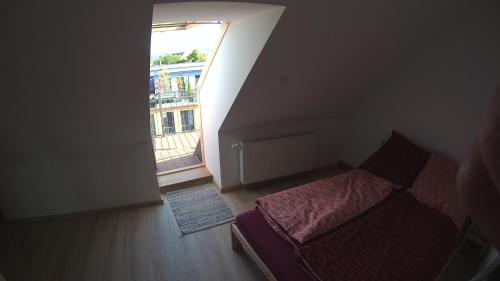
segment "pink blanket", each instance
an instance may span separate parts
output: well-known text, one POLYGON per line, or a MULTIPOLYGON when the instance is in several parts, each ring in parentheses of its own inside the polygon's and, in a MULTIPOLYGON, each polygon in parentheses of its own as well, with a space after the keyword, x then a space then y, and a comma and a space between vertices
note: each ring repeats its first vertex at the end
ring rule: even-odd
POLYGON ((425 281, 434 280, 457 245, 457 229, 450 218, 436 210, 428 207, 406 192, 401 192, 387 201, 384 205, 373 209, 363 215, 309 243, 296 248, 296 252, 317 280, 326 281, 390 281, 394 280, 415 281, 425 281))
POLYGON ((357 169, 329 178, 320 180, 258 199, 257 204, 260 210, 274 229, 281 228, 290 237, 301 243, 306 242, 346 222, 362 213, 382 200, 397 186, 393 183, 363 170, 357 169))

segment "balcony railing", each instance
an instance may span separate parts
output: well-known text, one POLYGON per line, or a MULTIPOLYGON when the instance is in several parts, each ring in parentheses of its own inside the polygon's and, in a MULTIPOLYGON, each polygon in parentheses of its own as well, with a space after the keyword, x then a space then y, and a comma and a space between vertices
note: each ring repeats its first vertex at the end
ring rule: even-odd
POLYGON ((175 126, 168 127, 164 126, 163 129, 163 133, 166 134, 176 133, 175 128, 175 126))
POLYGON ((198 102, 197 91, 171 91, 169 92, 150 94, 149 99, 149 105, 152 117, 152 128, 156 128, 151 131, 157 166, 157 171, 162 172, 189 166, 196 165, 201 163, 201 151, 197 154, 196 150, 199 145, 200 131, 195 124, 195 119, 198 102))
POLYGON ((182 125, 181 128, 182 126, 182 131, 185 132, 191 131, 195 130, 195 124, 188 124, 186 125, 182 125))
POLYGON ((198 103, 197 92, 193 90, 188 92, 186 91, 172 91, 161 93, 150 94, 149 99, 149 105, 150 109, 174 108, 182 106, 197 105, 198 103))

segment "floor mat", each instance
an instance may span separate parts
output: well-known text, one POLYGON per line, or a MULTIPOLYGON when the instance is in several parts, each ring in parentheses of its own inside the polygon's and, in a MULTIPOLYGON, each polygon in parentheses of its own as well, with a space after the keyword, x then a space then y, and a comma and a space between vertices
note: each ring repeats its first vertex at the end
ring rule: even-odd
POLYGON ((211 185, 208 184, 200 186, 166 193, 166 197, 179 227, 183 235, 195 232, 223 224, 234 220, 234 214, 217 191, 211 185))

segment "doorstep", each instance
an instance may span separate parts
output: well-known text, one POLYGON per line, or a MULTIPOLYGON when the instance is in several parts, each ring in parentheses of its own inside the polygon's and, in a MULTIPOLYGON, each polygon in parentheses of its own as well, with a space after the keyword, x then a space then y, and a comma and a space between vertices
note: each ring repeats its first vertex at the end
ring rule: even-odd
POLYGON ((207 169, 203 166, 184 170, 178 172, 161 175, 158 176, 158 182, 161 194, 163 194, 166 192, 184 188, 192 187, 194 186, 212 182, 213 177, 207 169))

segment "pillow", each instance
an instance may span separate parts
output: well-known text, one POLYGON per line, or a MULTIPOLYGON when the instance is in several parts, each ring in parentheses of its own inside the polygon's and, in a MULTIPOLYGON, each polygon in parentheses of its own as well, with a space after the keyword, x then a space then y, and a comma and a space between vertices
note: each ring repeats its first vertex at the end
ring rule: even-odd
POLYGON ((430 207, 438 210, 452 219, 458 228, 461 229, 465 221, 466 215, 459 202, 456 186, 456 177, 458 170, 458 166, 447 158, 439 154, 432 154, 429 160, 416 179, 409 191, 416 199, 430 207))
POLYGON ((369 171, 374 174, 392 181, 393 182, 404 187, 410 187, 420 171, 422 170, 430 155, 431 154, 415 145, 399 134, 393 131, 391 136, 388 141, 381 146, 378 151, 377 151, 362 163, 359 168, 369 171))

